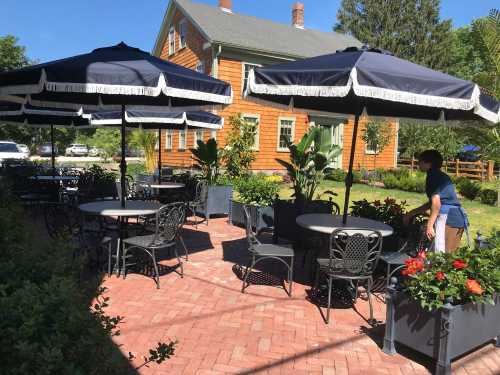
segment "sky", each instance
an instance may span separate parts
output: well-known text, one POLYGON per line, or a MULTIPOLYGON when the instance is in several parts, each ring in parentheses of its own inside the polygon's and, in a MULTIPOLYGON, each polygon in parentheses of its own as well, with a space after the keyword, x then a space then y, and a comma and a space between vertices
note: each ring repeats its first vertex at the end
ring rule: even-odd
MULTIPOLYGON (((0 36, 11 34, 19 38, 19 44, 26 47, 28 58, 43 62, 88 52, 98 47, 112 45, 121 41, 150 52, 153 46, 169 1, 163 0, 0 0, 0 36)), ((473 19, 486 16, 491 8, 498 7, 498 0, 441 0, 441 18, 452 19, 454 27, 459 27, 470 23, 473 19)), ((233 0, 233 11, 268 19, 283 23, 291 23, 291 6, 297 0, 233 0)), ((302 0, 305 6, 305 27, 329 32, 336 21, 336 16, 341 0, 302 0)), ((217 6, 218 0, 193 0, 217 6)))

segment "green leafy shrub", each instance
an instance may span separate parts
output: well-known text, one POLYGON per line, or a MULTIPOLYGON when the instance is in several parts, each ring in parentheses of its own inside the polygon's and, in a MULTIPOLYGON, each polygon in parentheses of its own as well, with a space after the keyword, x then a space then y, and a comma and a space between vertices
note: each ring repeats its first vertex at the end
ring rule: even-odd
POLYGON ((222 158, 222 152, 218 148, 216 140, 211 138, 205 142, 198 140, 196 148, 191 148, 190 150, 193 155, 199 169, 201 169, 203 179, 206 180, 209 185, 214 185, 218 182, 220 166, 222 158))
POLYGON ((472 181, 468 179, 461 181, 459 185, 458 186, 458 190, 461 195, 470 200, 474 200, 479 194, 481 190, 481 188, 480 184, 472 181))
POLYGON ((399 180, 395 175, 391 174, 387 174, 383 179, 382 181, 386 189, 398 189, 399 187, 399 180))
MULTIPOLYGON (((106 290, 97 286, 100 280, 88 279, 82 280, 80 276, 81 262, 72 257, 71 240, 40 241, 40 236, 25 219, 27 215, 13 199, 4 186, 0 184, 0 284, 0 332, 0 358, 0 374, 32 374, 46 375, 53 374, 128 374, 137 373, 129 361, 110 338, 119 334, 118 326, 123 318, 119 316, 110 317, 105 314, 108 298, 101 296, 106 290)), ((166 349, 162 346, 151 350, 144 362, 162 361, 174 353, 175 342, 171 342, 166 349)))
POLYGON ((483 204, 492 205, 494 206, 497 202, 498 196, 498 192, 492 189, 482 189, 480 193, 480 199, 483 204))
POLYGON ((406 211, 407 203, 404 201, 397 203, 395 199, 387 198, 382 202, 377 200, 370 202, 365 199, 363 200, 353 202, 351 209, 351 215, 353 216, 366 218, 382 222, 391 226, 394 230, 396 234, 401 231, 403 227, 403 217, 406 211))
POLYGON ((463 304, 468 302, 485 303, 493 303, 492 296, 500 291, 500 247, 496 246, 491 248, 477 249, 462 248, 453 253, 436 253, 430 252, 425 255, 421 255, 406 261, 406 267, 401 273, 409 278, 405 282, 407 292, 411 298, 419 302, 424 309, 433 310, 442 307, 449 299, 455 305, 463 304))
POLYGON ((268 206, 272 205, 279 191, 279 184, 262 176, 253 175, 248 177, 244 177, 237 180, 235 184, 235 188, 238 194, 236 200, 242 203, 250 205, 268 206))
POLYGON ((138 175, 143 174, 147 174, 148 172, 146 168, 146 165, 142 163, 132 163, 127 165, 127 174, 131 176, 135 179, 138 175))
POLYGON ((397 189, 405 191, 414 192, 424 193, 426 180, 425 174, 419 172, 412 174, 404 172, 395 172, 397 173, 388 172, 383 179, 384 186, 389 189, 397 189))
POLYGON ((325 176, 325 179, 340 182, 344 182, 347 175, 347 174, 344 170, 340 169, 332 169, 328 171, 325 176))

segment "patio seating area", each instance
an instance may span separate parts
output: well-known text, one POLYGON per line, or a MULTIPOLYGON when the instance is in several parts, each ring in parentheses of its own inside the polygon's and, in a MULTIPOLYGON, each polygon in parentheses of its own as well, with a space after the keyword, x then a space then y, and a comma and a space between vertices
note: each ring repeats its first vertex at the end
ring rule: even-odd
MULTIPOLYGON (((161 276, 162 288, 158 290, 151 279, 135 273, 129 274, 125 280, 114 275, 106 279, 102 285, 108 289, 104 296, 111 298, 106 312, 110 315, 120 314, 126 318, 120 327, 121 335, 113 338, 125 356, 129 351, 139 358, 152 346, 161 340, 178 339, 176 355, 163 364, 140 368, 140 373, 149 374, 366 374, 427 374, 433 371, 432 361, 423 356, 401 350, 405 355, 387 356, 381 349, 384 332, 385 306, 380 292, 374 300, 374 313, 379 325, 372 328, 365 319, 369 316, 368 302, 360 297, 354 308, 334 297, 329 325, 325 324, 315 304, 310 301, 310 287, 299 280, 304 276, 296 272, 292 298, 288 297, 278 280, 279 287, 258 284, 270 284, 277 281, 272 277, 260 277, 256 274, 250 276, 252 284, 242 295, 241 290, 242 267, 248 260, 247 243, 244 229, 229 225, 226 218, 211 219, 208 226, 185 226, 182 233, 190 253, 189 262, 184 262, 184 279, 174 275, 161 276)), ((453 374, 496 374, 500 369, 500 350, 489 344, 481 349, 454 362, 452 366, 453 374)), ((271 275, 280 276, 281 265, 276 262, 269 265, 271 275)), ((264 235, 260 238, 265 242, 270 242, 271 238, 264 235)), ((160 262, 166 265, 173 264, 173 260, 160 262)))

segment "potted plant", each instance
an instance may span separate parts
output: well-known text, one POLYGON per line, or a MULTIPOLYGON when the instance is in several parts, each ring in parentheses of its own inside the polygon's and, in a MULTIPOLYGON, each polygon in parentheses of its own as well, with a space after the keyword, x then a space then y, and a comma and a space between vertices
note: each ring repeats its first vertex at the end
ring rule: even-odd
POLYGON ((451 374, 451 360, 495 338, 498 347, 500 343, 500 231, 496 236, 496 240, 489 240, 491 247, 479 249, 462 248, 453 253, 420 253, 417 257, 408 259, 402 274, 405 278, 401 286, 397 284, 397 279, 393 278, 386 297, 387 308, 386 327, 383 351, 388 354, 396 354, 395 341, 437 360, 436 374, 451 374))
POLYGON ((241 225, 245 223, 243 207, 245 205, 249 207, 253 227, 255 227, 257 233, 264 229, 273 227, 274 223, 274 213, 273 204, 279 190, 279 186, 273 176, 259 176, 253 175, 246 178, 241 178, 234 184, 238 195, 231 200, 229 219, 231 224, 241 225))
POLYGON ((290 152, 290 161, 278 159, 276 160, 286 168, 292 184, 293 194, 294 201, 276 200, 274 210, 275 223, 274 238, 275 242, 281 237, 291 240, 295 240, 299 231, 295 221, 296 217, 306 212, 312 211, 316 212, 331 213, 334 205, 332 201, 314 201, 314 197, 318 187, 325 176, 325 171, 339 154, 341 150, 338 146, 327 143, 323 143, 321 139, 321 129, 318 127, 311 127, 297 144, 288 143, 288 147, 290 152))
POLYGON ((232 196, 232 186, 228 183, 228 179, 223 178, 220 174, 221 152, 218 148, 216 140, 211 138, 205 142, 198 140, 197 147, 190 149, 197 164, 196 166, 201 170, 202 178, 207 182, 208 186, 206 204, 201 213, 208 219, 212 215, 225 215, 229 213, 229 203, 232 196))

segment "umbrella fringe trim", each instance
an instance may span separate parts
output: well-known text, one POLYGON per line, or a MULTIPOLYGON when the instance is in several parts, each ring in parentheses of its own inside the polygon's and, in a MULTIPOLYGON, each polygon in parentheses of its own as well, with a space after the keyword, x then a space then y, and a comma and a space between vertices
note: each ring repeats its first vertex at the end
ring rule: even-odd
POLYGON ((479 104, 474 109, 474 113, 479 116, 495 124, 500 122, 500 111, 497 113, 491 111, 479 104))

